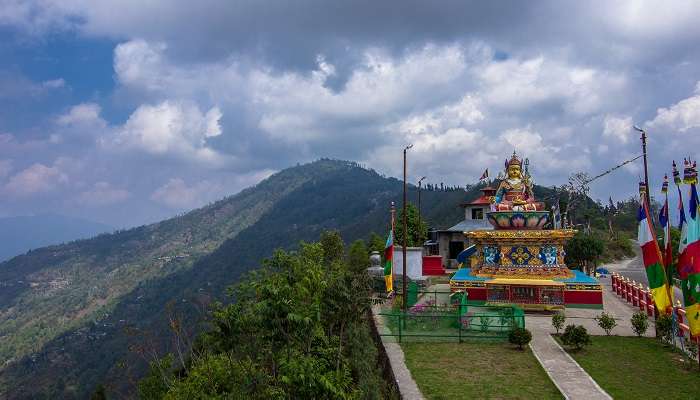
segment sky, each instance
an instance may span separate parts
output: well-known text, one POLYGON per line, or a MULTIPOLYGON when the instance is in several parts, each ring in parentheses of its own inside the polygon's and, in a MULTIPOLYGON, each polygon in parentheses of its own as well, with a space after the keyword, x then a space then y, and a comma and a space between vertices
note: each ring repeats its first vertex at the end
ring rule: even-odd
MULTIPOLYGON (((636 124, 647 130, 652 193, 658 192, 663 174, 669 173, 672 159, 697 158, 700 141, 700 6, 696 1, 594 1, 480 2, 458 1, 272 1, 0 0, 0 216, 55 214, 78 216, 118 227, 129 227, 166 218, 237 192, 287 167, 325 157, 357 161, 386 175, 401 176, 402 149, 408 144, 408 180, 463 185, 474 183, 486 168, 495 177, 513 150, 530 160, 530 171, 537 184, 562 185, 574 171, 597 174, 641 153, 639 135, 631 127, 636 124)), ((635 194, 643 169, 639 160, 591 184, 591 195, 599 199, 625 199, 635 194)))

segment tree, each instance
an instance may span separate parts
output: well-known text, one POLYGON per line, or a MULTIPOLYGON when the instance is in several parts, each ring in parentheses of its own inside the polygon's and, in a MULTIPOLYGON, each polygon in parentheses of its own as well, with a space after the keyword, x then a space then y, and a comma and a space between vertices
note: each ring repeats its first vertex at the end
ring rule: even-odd
POLYGON ((520 350, 523 350, 523 346, 528 344, 532 339, 532 335, 530 331, 524 328, 518 327, 514 329, 509 333, 509 343, 517 345, 520 350))
POLYGON ((350 270, 356 273, 363 273, 369 266, 369 252, 366 245, 364 241, 359 239, 352 243, 349 249, 347 258, 348 266, 350 270))
POLYGON ((566 327, 564 333, 561 337, 562 342, 566 345, 574 347, 577 350, 581 350, 587 345, 591 345, 591 340, 586 328, 581 325, 575 325, 571 324, 566 327))
POLYGON ((636 334, 640 337, 645 334, 648 328, 649 323, 648 322, 648 317, 646 313, 640 311, 633 314, 631 318, 631 324, 633 329, 636 334))
POLYGON ((381 236, 374 232, 372 232, 369 239, 369 244, 368 244, 370 252, 377 251, 382 255, 385 248, 386 243, 386 239, 381 237, 381 236))
MULTIPOLYGON (((422 246, 427 237, 427 225, 424 219, 421 220, 419 225, 417 208, 410 202, 406 204, 407 227, 408 231, 407 244, 410 247, 422 246)), ((404 241, 403 216, 403 210, 401 208, 396 222, 395 229, 396 239, 395 244, 399 245, 403 245, 404 241)))
POLYGON ((90 400, 105 400, 107 399, 104 385, 100 384, 95 388, 95 390, 90 397, 90 400))
POLYGON ((359 398, 386 398, 386 387, 379 378, 378 360, 365 319, 371 303, 369 276, 357 266, 367 261, 367 251, 363 242, 355 242, 345 259, 342 239, 336 231, 321 234, 321 241, 317 243, 301 243, 297 251, 289 252, 278 250, 257 270, 252 272, 230 290, 235 302, 227 305, 217 304, 212 311, 211 329, 199 336, 187 360, 174 365, 172 355, 155 360, 147 377, 139 383, 140 397, 145 399, 234 398, 267 399, 312 398, 336 399, 359 398))
POLYGON ((566 318, 564 312, 560 311, 555 313, 552 317, 552 325, 556 330, 556 334, 559 335, 559 331, 564 327, 564 325, 566 318))
POLYGON ((599 316, 594 319, 598 322, 599 327, 603 329, 608 337, 611 331, 617 326, 616 320, 610 315, 608 313, 602 312, 599 316))
POLYGON ((579 265, 586 268, 586 272, 590 275, 591 270, 590 266, 591 262, 595 265, 596 260, 603 254, 605 248, 603 242, 599 239, 591 235, 587 235, 579 233, 565 245, 566 259, 566 263, 569 265, 579 265))
POLYGON ((334 230, 322 232, 320 238, 320 244, 323 250, 323 257, 324 263, 328 266, 334 263, 342 261, 344 254, 344 243, 338 231, 334 230))

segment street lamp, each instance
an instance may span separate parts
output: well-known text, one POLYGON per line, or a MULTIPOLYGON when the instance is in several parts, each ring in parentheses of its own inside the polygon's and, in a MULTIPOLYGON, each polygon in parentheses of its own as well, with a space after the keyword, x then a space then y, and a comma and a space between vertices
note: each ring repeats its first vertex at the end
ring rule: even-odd
POLYGON ((407 151, 413 147, 411 143, 403 149, 403 203, 402 207, 403 213, 402 223, 403 227, 402 260, 402 270, 403 274, 402 279, 402 294, 403 296, 402 303, 404 313, 407 309, 407 239, 408 235, 407 224, 407 157, 407 151))
POLYGON ((426 179, 426 177, 424 176, 418 180, 418 221, 419 229, 421 226, 421 197, 422 181, 426 179))

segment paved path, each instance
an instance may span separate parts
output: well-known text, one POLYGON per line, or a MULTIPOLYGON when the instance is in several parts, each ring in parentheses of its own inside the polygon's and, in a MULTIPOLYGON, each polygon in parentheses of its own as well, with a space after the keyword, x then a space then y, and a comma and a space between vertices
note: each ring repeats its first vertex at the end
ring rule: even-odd
POLYGON ((551 379, 566 399, 598 400, 599 399, 612 399, 588 374, 585 370, 568 355, 546 330, 541 329, 540 325, 530 327, 533 334, 533 339, 530 344, 533 353, 545 370, 551 379))
MULTIPOLYGON (((401 400, 423 400, 424 398, 410 372, 406 365, 404 354, 399 343, 394 342, 393 337, 380 336, 381 340, 389 360, 400 394, 401 400)), ((373 318, 379 333, 387 333, 388 328, 385 327, 383 319, 379 314, 381 310, 379 306, 374 306, 372 309, 373 318)))

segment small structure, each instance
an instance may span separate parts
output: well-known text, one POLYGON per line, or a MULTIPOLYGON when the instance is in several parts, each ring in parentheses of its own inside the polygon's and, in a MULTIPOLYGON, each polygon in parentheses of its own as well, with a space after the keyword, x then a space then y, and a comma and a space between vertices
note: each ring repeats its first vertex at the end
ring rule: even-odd
POLYGON ((463 233, 467 231, 492 230, 492 225, 487 221, 486 216, 490 209, 490 199, 495 195, 496 189, 489 186, 481 189, 482 195, 473 201, 462 203, 458 205, 464 209, 465 219, 457 224, 447 229, 436 231, 436 241, 438 249, 438 253, 441 257, 443 267, 448 268, 457 268, 459 263, 456 259, 458 254, 471 244, 468 239, 463 233))
POLYGON ((496 230, 467 230, 463 233, 468 240, 476 245, 476 251, 468 267, 462 268, 450 280, 451 291, 467 291, 470 304, 514 304, 527 309, 555 309, 570 306, 593 308, 602 308, 602 288, 598 281, 578 271, 569 270, 565 263, 564 245, 577 231, 570 229, 543 229, 549 218, 549 212, 545 210, 544 204, 535 200, 532 190, 532 181, 526 166, 523 172, 523 163, 514 152, 510 160, 506 160, 506 177, 500 182, 489 211, 485 213, 486 219, 496 230))

